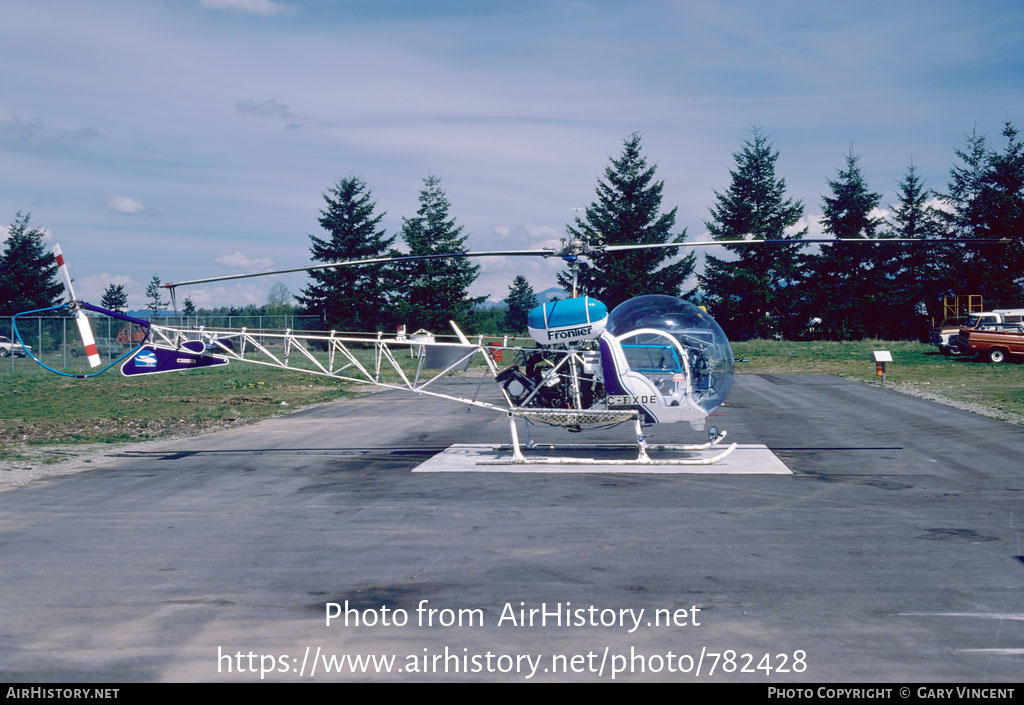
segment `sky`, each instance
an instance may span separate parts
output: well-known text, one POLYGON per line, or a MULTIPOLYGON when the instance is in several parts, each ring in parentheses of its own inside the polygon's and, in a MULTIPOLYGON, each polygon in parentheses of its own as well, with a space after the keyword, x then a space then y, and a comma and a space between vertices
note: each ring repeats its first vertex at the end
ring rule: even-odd
MULTIPOLYGON (((1017 2, 764 2, 377 0, 0 0, 0 223, 12 223, 19 210, 63 248, 80 297, 97 302, 110 282, 127 286, 130 308, 145 307, 145 287, 155 275, 168 282, 308 264, 310 235, 325 236, 317 221, 327 188, 353 174, 367 183, 389 234, 398 234, 403 217, 414 217, 424 177, 438 175, 471 250, 539 248, 556 244, 578 209, 594 201, 597 180, 631 134, 640 132, 645 156, 664 185, 663 209, 678 208, 675 231, 703 240, 715 190, 726 190, 734 156, 756 125, 778 150, 777 175, 786 179, 788 195, 802 201, 810 234, 819 234, 822 196, 851 151, 885 212, 911 162, 930 188, 942 191, 965 135, 976 129, 998 150, 1006 120, 1024 130, 1024 4, 1017 2)), ((487 258, 471 293, 501 300, 516 274, 524 274, 538 292, 556 285, 557 259, 487 258)), ((307 279, 299 273, 181 289, 199 306, 262 304, 276 279, 298 294, 307 279)))

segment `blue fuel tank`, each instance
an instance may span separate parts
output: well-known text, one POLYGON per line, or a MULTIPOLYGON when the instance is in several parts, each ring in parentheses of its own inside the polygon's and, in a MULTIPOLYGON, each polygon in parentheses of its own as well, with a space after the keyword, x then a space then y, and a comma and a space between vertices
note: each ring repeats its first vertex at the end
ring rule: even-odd
POLYGON ((532 338, 542 345, 569 343, 595 339, 604 331, 608 317, 608 310, 604 303, 587 295, 543 304, 532 309, 528 315, 528 329, 532 338))

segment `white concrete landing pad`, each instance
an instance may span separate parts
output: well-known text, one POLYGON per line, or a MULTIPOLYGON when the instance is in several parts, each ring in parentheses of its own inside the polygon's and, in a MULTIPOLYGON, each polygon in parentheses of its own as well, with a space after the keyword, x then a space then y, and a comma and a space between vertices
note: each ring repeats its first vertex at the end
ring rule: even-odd
MULTIPOLYGON (((711 465, 573 464, 517 464, 483 465, 477 461, 510 458, 510 450, 497 450, 494 444, 455 444, 413 469, 412 472, 423 473, 459 472, 577 474, 694 474, 717 475, 793 475, 792 471, 770 450, 764 444, 740 444, 728 457, 711 465)), ((635 451, 621 450, 614 452, 600 450, 572 451, 574 457, 584 457, 626 459, 635 456, 635 451)), ((671 457, 688 458, 710 457, 724 450, 720 448, 716 450, 651 454, 654 459, 671 457)), ((571 454, 562 450, 523 451, 526 457, 555 457, 571 454)))

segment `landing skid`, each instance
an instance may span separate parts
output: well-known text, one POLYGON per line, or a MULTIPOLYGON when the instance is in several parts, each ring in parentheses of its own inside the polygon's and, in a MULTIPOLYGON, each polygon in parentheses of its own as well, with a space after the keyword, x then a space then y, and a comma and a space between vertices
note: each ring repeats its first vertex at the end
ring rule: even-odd
MULTIPOLYGON (((719 453, 710 457, 688 458, 654 459, 648 455, 648 451, 682 451, 697 452, 717 449, 728 433, 723 432, 709 442, 702 444, 648 444, 645 439, 638 414, 634 412, 624 420, 632 420, 635 426, 637 455, 636 459, 607 459, 571 457, 527 457, 523 452, 516 425, 516 416, 522 416, 528 420, 534 413, 526 410, 522 412, 509 412, 512 441, 510 445, 500 446, 498 450, 512 451, 511 457, 479 460, 477 465, 528 465, 533 464, 556 465, 646 465, 663 466, 710 465, 723 460, 738 447, 738 443, 732 443, 719 453)), ((528 438, 526 450, 567 450, 571 451, 588 450, 596 451, 633 448, 627 444, 535 444, 528 438)), ((572 412, 559 410, 561 414, 571 416, 572 412)))

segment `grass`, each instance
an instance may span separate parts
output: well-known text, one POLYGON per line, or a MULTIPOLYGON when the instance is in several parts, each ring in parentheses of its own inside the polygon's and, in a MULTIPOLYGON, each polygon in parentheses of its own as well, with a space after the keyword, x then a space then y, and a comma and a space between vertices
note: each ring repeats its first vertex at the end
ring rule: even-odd
MULTIPOLYGON (((258 420, 303 406, 337 399, 351 393, 351 385, 337 380, 242 363, 196 371, 125 378, 115 368, 96 378, 76 379, 48 374, 28 359, 0 360, 0 459, 18 458, 28 446, 126 442, 195 434, 258 420)), ((849 342, 750 341, 734 343, 737 372, 770 374, 825 373, 879 385, 871 351, 889 350, 894 360, 888 364, 886 385, 911 393, 948 402, 1024 424, 1024 366, 1017 364, 992 365, 943 356, 932 346, 914 342, 870 341, 849 342)), ((408 374, 414 373, 416 363, 406 357, 399 357, 408 374)))
POLYGON ((236 364, 184 373, 170 373, 126 379, 115 369, 91 379, 73 379, 46 373, 30 361, 16 360, 13 373, 8 366, 11 360, 4 360, 0 378, 0 404, 4 410, 0 431, 0 458, 18 457, 19 447, 46 444, 112 443, 200 433, 209 430, 247 423, 302 406, 337 399, 349 393, 341 381, 254 365, 236 364))

